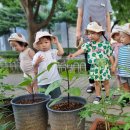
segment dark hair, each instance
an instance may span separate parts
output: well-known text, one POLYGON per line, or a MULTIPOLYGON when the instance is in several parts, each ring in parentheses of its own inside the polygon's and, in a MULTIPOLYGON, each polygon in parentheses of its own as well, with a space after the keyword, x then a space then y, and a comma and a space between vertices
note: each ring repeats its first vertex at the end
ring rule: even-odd
POLYGON ((16 41, 22 48, 23 46, 26 47, 29 45, 25 42, 17 41, 16 41))
POLYGON ((49 36, 44 36, 41 38, 46 38, 46 39, 51 41, 51 37, 49 36))

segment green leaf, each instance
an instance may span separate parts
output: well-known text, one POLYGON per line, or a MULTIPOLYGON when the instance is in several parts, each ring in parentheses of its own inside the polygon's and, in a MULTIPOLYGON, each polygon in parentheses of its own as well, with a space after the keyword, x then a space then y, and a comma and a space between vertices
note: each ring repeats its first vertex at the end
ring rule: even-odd
POLYGON ((61 82, 62 81, 58 80, 54 82, 49 85, 45 92, 45 95, 47 95, 54 90, 59 87, 60 87, 61 82))
POLYGON ((68 71, 69 75, 69 80, 71 81, 75 76, 75 70, 73 70, 69 71, 71 70, 68 71))
POLYGON ((66 92, 73 96, 80 96, 81 95, 81 91, 79 87, 72 87, 68 90, 65 90, 66 92))
POLYGON ((50 102, 49 107, 53 106, 54 105, 58 102, 62 100, 61 96, 60 98, 53 99, 51 103, 50 102))
POLYGON ((130 123, 127 123, 124 128, 124 130, 129 130, 130 128, 130 123))
POLYGON ((70 81, 76 76, 75 71, 76 70, 68 70, 68 72, 69 77, 67 77, 67 72, 65 71, 64 71, 61 73, 62 77, 68 79, 70 81))
POLYGON ((38 92, 43 93, 45 93, 46 89, 44 88, 40 88, 42 87, 38 88, 38 92))
POLYGON ((75 63, 75 60, 67 60, 67 63, 66 64, 70 65, 75 63))
POLYGON ((48 72, 52 67, 54 64, 58 64, 60 62, 54 62, 50 63, 47 67, 48 72))
POLYGON ((32 79, 28 79, 30 78, 26 79, 22 82, 17 85, 23 86, 27 86, 31 84, 32 83, 32 79))
POLYGON ((33 78, 36 79, 41 75, 47 71, 48 70, 44 70, 38 74, 33 78))

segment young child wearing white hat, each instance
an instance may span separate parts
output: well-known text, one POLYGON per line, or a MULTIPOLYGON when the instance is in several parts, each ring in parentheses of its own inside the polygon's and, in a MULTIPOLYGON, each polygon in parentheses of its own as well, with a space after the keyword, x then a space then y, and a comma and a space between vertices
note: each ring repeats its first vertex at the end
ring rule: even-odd
MULTIPOLYGON (((126 92, 130 92, 130 23, 128 23, 124 25, 121 28, 120 33, 121 37, 121 41, 123 44, 124 45, 119 48, 118 61, 118 66, 119 72, 118 72, 120 77, 121 85, 122 89, 126 92)), ((123 104, 122 104, 123 106, 128 103, 130 104, 130 99, 128 97, 124 97, 123 100, 123 104)))
MULTIPOLYGON (((34 49, 35 47, 38 51, 35 55, 33 59, 33 64, 35 69, 37 69, 38 73, 38 74, 47 69, 47 67, 50 63, 55 62, 61 57, 64 53, 63 49, 57 37, 52 35, 45 31, 40 31, 36 33, 35 42, 33 43, 34 49), (55 44, 57 48, 58 49, 51 49, 51 44, 55 44)), ((61 79, 58 71, 57 66, 55 63, 50 70, 51 71, 47 71, 38 77, 38 87, 46 89, 50 85, 56 81, 59 81, 61 79)), ((56 98, 60 96, 61 92, 60 88, 58 87, 50 93, 50 94, 52 98, 56 98)))
MULTIPOLYGON (((35 53, 32 49, 28 47, 28 43, 23 35, 19 33, 15 33, 11 34, 9 38, 8 39, 8 40, 10 44, 16 51, 20 52, 19 58, 20 62, 20 67, 24 74, 24 77, 29 77, 26 75, 29 75, 33 77, 35 76, 33 67, 32 62, 33 57, 35 54, 35 53)), ((37 89, 37 86, 35 81, 33 84, 33 86, 31 86, 31 85, 26 88, 29 93, 31 93, 35 91, 36 93, 37 89)))
POLYGON ((123 44, 124 45, 120 47, 119 50, 118 60, 119 74, 121 81, 122 86, 123 84, 123 89, 128 92, 130 92, 130 23, 128 23, 123 26, 122 27, 120 31, 121 37, 121 41, 123 44))
POLYGON ((106 98, 108 98, 109 94, 110 84, 109 85, 109 80, 111 77, 110 71, 109 68, 109 60, 111 63, 113 67, 114 62, 112 54, 112 49, 109 42, 107 41, 102 41, 101 36, 104 31, 101 25, 100 27, 96 22, 92 22, 88 24, 86 30, 86 34, 90 36, 89 37, 91 40, 91 42, 84 43, 81 48, 81 49, 74 53, 69 55, 68 57, 73 58, 85 52, 86 50, 88 53, 88 63, 92 65, 91 66, 89 74, 89 78, 94 79, 95 83, 96 97, 93 102, 95 104, 99 104, 101 99, 102 99, 101 94, 101 87, 100 82, 103 81, 105 89, 106 94, 106 98), (105 63, 98 65, 100 64, 98 63, 103 61, 105 63))

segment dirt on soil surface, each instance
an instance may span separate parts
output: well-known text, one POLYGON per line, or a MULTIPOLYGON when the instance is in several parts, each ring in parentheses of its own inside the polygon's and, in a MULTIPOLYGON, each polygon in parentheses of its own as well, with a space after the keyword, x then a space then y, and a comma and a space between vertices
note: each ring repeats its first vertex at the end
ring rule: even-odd
POLYGON ((38 103, 44 101, 44 99, 29 99, 25 100, 21 100, 15 103, 18 104, 31 104, 38 103))
POLYGON ((51 109, 61 111, 66 111, 78 109, 84 106, 83 105, 83 104, 75 102, 70 102, 68 103, 67 101, 59 104, 57 104, 52 106, 51 109))

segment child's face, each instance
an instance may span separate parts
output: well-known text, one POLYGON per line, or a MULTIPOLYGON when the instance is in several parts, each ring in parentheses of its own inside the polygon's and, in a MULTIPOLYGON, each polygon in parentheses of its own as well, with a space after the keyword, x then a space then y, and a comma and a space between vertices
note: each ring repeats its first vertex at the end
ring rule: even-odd
POLYGON ((100 39, 100 35, 101 37, 100 33, 97 33, 92 31, 88 31, 87 35, 91 42, 92 41, 98 42, 100 39))
POLYGON ((16 41, 10 41, 10 43, 11 47, 13 47, 17 52, 21 52, 26 48, 24 46, 20 46, 16 41))
POLYGON ((37 44, 38 48, 40 49, 38 50, 44 51, 48 51, 51 47, 51 41, 49 39, 42 37, 44 38, 41 38, 37 44))
POLYGON ((121 37, 121 42, 124 44, 129 44, 130 42, 130 35, 129 35, 125 33, 122 32, 120 33, 121 37))
POLYGON ((120 43, 121 41, 120 40, 121 36, 120 38, 120 33, 115 33, 113 37, 113 41, 114 40, 120 43))

